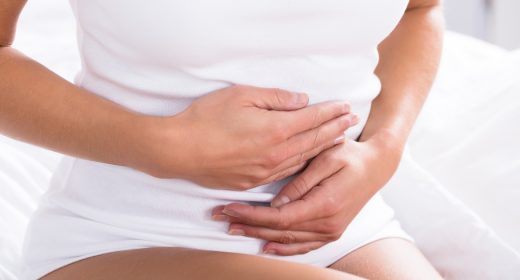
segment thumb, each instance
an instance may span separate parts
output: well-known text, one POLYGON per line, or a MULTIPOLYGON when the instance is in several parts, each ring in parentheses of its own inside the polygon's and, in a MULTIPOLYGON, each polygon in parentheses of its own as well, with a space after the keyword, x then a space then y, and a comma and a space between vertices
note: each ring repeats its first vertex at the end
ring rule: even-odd
POLYGON ((250 101, 259 108, 270 110, 284 111, 297 110, 303 108, 307 106, 309 101, 308 95, 304 93, 297 93, 284 90, 276 88, 257 88, 252 96, 253 100, 250 101))
POLYGON ((310 190, 311 190, 314 185, 306 178, 310 176, 309 175, 307 170, 296 177, 290 182, 282 188, 280 192, 275 196, 271 202, 271 206, 277 208, 282 206, 290 202, 297 200, 301 198, 310 190))
POLYGON ((320 184, 320 183, 334 175, 337 171, 341 169, 341 166, 337 166, 333 164, 325 164, 318 155, 318 158, 313 159, 304 171, 294 178, 288 184, 284 186, 271 202, 271 206, 278 208, 290 202, 301 199, 303 197, 312 189, 320 184))

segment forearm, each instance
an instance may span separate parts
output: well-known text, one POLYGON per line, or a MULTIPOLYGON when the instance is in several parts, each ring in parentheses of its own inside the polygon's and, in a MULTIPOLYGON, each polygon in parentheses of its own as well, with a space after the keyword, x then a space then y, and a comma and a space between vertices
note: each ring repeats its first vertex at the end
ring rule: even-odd
POLYGON ((434 79, 439 63, 442 45, 443 29, 443 18, 440 5, 434 5, 408 9, 398 26, 393 32, 379 47, 380 61, 376 70, 376 75, 381 79, 382 89, 380 95, 373 100, 370 114, 359 141, 373 141, 386 148, 394 151, 400 157, 408 136, 425 101, 434 79))
POLYGON ((0 133, 5 134, 13 138, 48 148, 58 152, 87 159, 113 164, 133 166, 143 152, 142 138, 146 135, 146 117, 127 110, 121 106, 90 93, 66 81, 41 65, 9 47, 0 47, 0 133))

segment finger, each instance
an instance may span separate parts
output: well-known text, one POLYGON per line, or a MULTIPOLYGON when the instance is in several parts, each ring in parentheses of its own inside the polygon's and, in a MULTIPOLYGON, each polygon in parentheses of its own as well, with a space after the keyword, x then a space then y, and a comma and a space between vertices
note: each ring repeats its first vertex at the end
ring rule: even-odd
POLYGON ((345 135, 341 135, 335 139, 321 146, 315 148, 307 152, 302 153, 294 156, 278 165, 273 171, 276 175, 282 171, 292 167, 293 166, 298 166, 303 163, 309 163, 309 160, 313 158, 324 151, 331 148, 336 145, 341 144, 345 142, 345 135))
MULTIPOLYGON (((324 234, 332 234, 338 230, 337 227, 342 222, 330 217, 324 217, 301 222, 302 223, 296 223, 290 226, 290 230, 304 232, 312 232, 324 234)), ((252 225, 246 225, 241 219, 233 217, 228 215, 223 212, 224 206, 218 206, 213 209, 211 215, 212 220, 216 221, 225 222, 232 224, 250 226, 252 225)), ((253 224, 252 227, 256 227, 253 224)))
POLYGON ((316 104, 297 110, 289 112, 273 112, 273 122, 283 122, 287 127, 286 134, 287 132, 287 138, 289 138, 300 133, 320 126, 324 123, 346 114, 350 113, 350 104, 345 101, 330 101, 316 104))
POLYGON ((297 173, 304 169, 307 165, 308 164, 307 160, 304 160, 304 161, 294 166, 289 167, 284 170, 280 171, 260 182, 258 185, 262 185, 281 180, 297 173))
POLYGON ((288 256, 308 253, 309 252, 320 248, 329 242, 322 241, 309 241, 311 242, 297 243, 289 244, 285 244, 273 242, 269 242, 263 246, 263 252, 269 254, 273 254, 283 256, 288 256))
POLYGON ((300 109, 306 107, 308 104, 309 99, 307 94, 303 93, 297 93, 277 88, 262 88, 258 87, 241 85, 241 89, 245 91, 251 97, 248 101, 254 105, 259 108, 270 110, 286 111, 290 111, 300 109))
POLYGON ((273 199, 271 203, 271 207, 280 207, 285 204, 300 199, 305 195, 314 187, 324 180, 331 177, 337 172, 342 169, 341 163, 337 161, 326 162, 326 161, 320 158, 316 158, 315 160, 311 161, 307 168, 300 174, 293 179, 285 186, 281 190, 273 199))
MULTIPOLYGON (((291 225, 289 230, 293 231, 302 232, 311 232, 321 234, 321 235, 330 239, 335 239, 338 233, 342 233, 347 225, 344 224, 345 221, 351 221, 357 214, 357 212, 353 212, 352 214, 347 217, 328 217, 315 219, 291 225)), ((252 226, 244 224, 237 218, 232 217, 223 213, 224 206, 219 206, 214 208, 212 212, 212 219, 216 221, 224 221, 229 223, 232 225, 249 226, 254 228, 256 226, 252 226)), ((252 234, 247 236, 255 237, 253 232, 252 234)), ((261 238, 266 240, 266 238, 261 238)), ((284 243, 279 241, 277 242, 284 243)))
POLYGON ((353 114, 347 114, 331 120, 316 128, 301 133, 290 138, 286 142, 274 148, 280 153, 286 155, 287 159, 287 164, 295 164, 300 161, 302 157, 305 157, 305 154, 313 150, 318 147, 327 145, 334 142, 344 134, 345 130, 355 125, 359 122, 359 118, 353 114))
POLYGON ((219 221, 224 221, 228 222, 232 219, 231 218, 230 216, 223 213, 222 210, 224 209, 224 205, 220 206, 218 206, 212 209, 211 218, 212 220, 219 221))
POLYGON ((358 212, 352 212, 348 216, 340 215, 331 217, 321 218, 292 225, 290 230, 294 231, 303 232, 313 232, 318 234, 322 234, 332 239, 336 239, 344 232, 347 227, 352 221, 358 212))
POLYGON ((220 205, 222 206, 218 206, 212 209, 211 218, 212 220, 225 222, 232 223, 240 223, 241 221, 240 219, 230 216, 224 213, 223 210, 225 207, 225 205, 220 205))
POLYGON ((251 226, 242 224, 238 224, 232 223, 229 228, 228 233, 232 235, 238 235, 251 237, 268 241, 272 241, 284 244, 300 243, 304 242, 317 241, 331 241, 332 238, 324 234, 312 232, 299 231, 285 230, 276 230, 268 228, 262 227, 251 226))
MULTIPOLYGON (((293 201, 278 208, 243 204, 237 203, 227 204, 221 212, 235 218, 241 223, 251 225, 262 226, 277 229, 289 229, 291 225, 315 219, 326 217, 331 215, 330 211, 328 211, 329 206, 325 205, 330 199, 325 198, 325 199, 314 198, 308 202, 305 197, 300 200, 293 201)), ((321 186, 316 186, 308 193, 318 192, 321 186)))

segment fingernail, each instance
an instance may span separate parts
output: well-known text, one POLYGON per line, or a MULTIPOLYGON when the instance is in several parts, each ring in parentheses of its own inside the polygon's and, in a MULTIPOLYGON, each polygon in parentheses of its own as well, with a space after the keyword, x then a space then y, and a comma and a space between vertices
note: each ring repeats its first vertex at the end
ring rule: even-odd
POLYGON ((221 211, 225 214, 233 217, 237 217, 238 218, 240 216, 239 213, 231 209, 225 208, 221 211))
POLYGON ((239 229, 229 229, 228 234, 233 235, 244 236, 245 234, 245 232, 243 230, 239 229))
POLYGON ((353 115, 352 118, 352 125, 358 124, 360 119, 358 115, 353 115))
POLYGON ((295 103, 298 105, 302 105, 307 104, 308 100, 307 95, 304 93, 295 93, 296 95, 295 99, 295 103))
POLYGON ((343 136, 341 136, 335 139, 334 141, 334 145, 336 145, 344 142, 345 138, 344 134, 343 136))
POLYGON ((350 112, 350 108, 351 109, 350 103, 344 103, 343 112, 346 113, 350 112))
POLYGON ((229 216, 225 215, 216 214, 218 215, 213 215, 212 218, 213 220, 218 221, 227 221, 231 220, 229 218, 229 216))
POLYGON ((276 251, 272 249, 266 249, 268 250, 264 250, 263 253, 266 254, 274 254, 272 255, 276 254, 276 251))
POLYGON ((282 206, 290 202, 290 200, 287 196, 283 195, 278 198, 272 201, 271 205, 277 208, 282 206))

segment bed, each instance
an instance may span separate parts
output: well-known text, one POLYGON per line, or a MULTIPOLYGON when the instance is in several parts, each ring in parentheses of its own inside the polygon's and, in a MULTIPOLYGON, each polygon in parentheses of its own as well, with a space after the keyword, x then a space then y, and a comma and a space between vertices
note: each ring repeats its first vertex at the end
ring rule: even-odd
MULTIPOLYGON (((520 279, 520 164, 520 51, 508 51, 462 35, 448 32, 439 76, 413 131, 399 169, 383 191, 384 198, 395 210, 404 227, 411 235, 429 259, 446 279, 520 279), (400 176, 406 176, 416 183, 406 185, 397 185, 400 176)), ((0 135, 0 279, 15 279, 20 265, 20 254, 27 222, 62 155, 11 139, 0 135)), ((74 23, 65 0, 30 1, 20 21, 16 47, 71 81, 80 65, 74 39, 74 23)))

